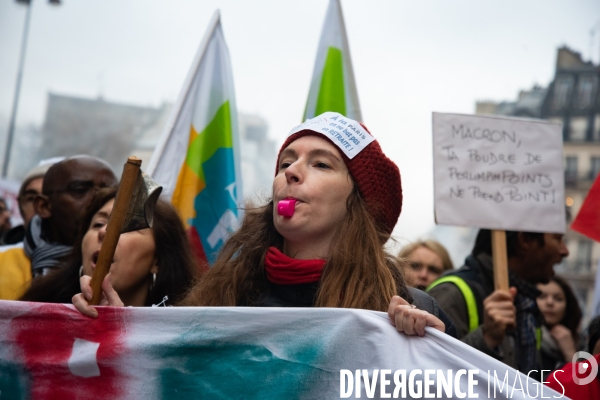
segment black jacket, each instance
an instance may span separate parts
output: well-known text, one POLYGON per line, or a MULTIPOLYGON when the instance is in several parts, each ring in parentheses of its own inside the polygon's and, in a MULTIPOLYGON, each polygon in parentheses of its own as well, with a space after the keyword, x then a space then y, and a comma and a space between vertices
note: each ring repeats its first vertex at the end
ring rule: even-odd
MULTIPOLYGON (((313 307, 319 282, 305 284, 287 285, 280 285, 269 282, 269 290, 258 302, 257 306, 264 307, 313 307)), ((457 338, 457 331, 449 317, 439 308, 436 300, 423 291, 410 287, 409 290, 412 297, 412 303, 418 308, 436 316, 445 323, 445 333, 453 337, 457 338)))

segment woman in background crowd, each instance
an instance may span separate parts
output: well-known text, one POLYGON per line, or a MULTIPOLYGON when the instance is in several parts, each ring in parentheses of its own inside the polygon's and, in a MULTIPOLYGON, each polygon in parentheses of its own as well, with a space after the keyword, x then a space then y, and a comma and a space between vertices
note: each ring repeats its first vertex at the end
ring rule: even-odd
POLYGON ((10 232, 11 226, 10 214, 11 212, 5 199, 0 196, 0 242, 4 241, 4 237, 9 230, 10 232))
POLYGON ((544 317, 545 323, 542 327, 542 345, 541 349, 542 361, 542 369, 547 370, 554 370, 571 361, 574 354, 578 351, 579 329, 582 313, 577 300, 571 288, 565 280, 558 276, 553 276, 547 284, 538 284, 537 288, 543 293, 537 298, 537 305, 544 317))
MULTIPOLYGON (((166 295, 170 304, 179 301, 193 282, 198 268, 195 263, 184 229, 176 212, 169 203, 159 200, 154 211, 153 227, 141 230, 121 234, 110 270, 109 279, 124 304, 128 306, 148 306, 161 303, 166 295)), ((93 273, 104 237, 116 194, 116 188, 106 188, 98 191, 92 201, 82 222, 81 232, 72 252, 65 261, 63 267, 45 277, 34 280, 28 290, 20 300, 57 303, 69 303, 74 295, 80 292, 79 278, 83 275, 90 277, 93 273)))
POLYGON ((400 252, 398 256, 401 260, 406 260, 404 271, 404 275, 407 285, 423 290, 429 286, 432 282, 442 275, 445 271, 455 269, 447 251, 443 245, 436 241, 432 240, 425 241, 418 241, 405 246, 400 252))
MULTIPOLYGON (((242 226, 225 243, 215 263, 180 304, 184 306, 251 306, 360 308, 388 312, 392 323, 402 333, 424 335, 426 325, 450 333, 454 328, 450 320, 440 310, 439 317, 416 307, 435 312, 440 309, 431 297, 417 290, 409 290, 402 277, 399 262, 384 249, 401 212, 402 192, 398 167, 384 155, 377 141, 359 124, 336 113, 327 113, 306 122, 291 131, 278 156, 271 200, 265 206, 246 210, 242 226), (331 125, 363 140, 339 142, 331 125), (350 147, 354 149, 354 153, 347 152, 350 147)), ((82 277, 82 293, 74 297, 73 302, 80 311, 89 316, 97 315, 94 309, 86 303, 92 295, 88 277, 82 277)), ((111 305, 122 305, 117 297, 110 295, 110 284, 105 281, 102 286, 111 305)))

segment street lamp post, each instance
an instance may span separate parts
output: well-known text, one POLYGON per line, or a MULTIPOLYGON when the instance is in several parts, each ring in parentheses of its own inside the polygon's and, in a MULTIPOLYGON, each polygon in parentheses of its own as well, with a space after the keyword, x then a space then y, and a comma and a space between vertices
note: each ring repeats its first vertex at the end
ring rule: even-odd
MULTIPOLYGON (((19 98, 24 65, 29 27, 31 11, 31 0, 16 0, 18 3, 22 3, 26 5, 27 9, 26 13, 22 40, 20 54, 18 70, 12 110, 10 119, 4 158, 2 170, 2 178, 6 178, 10 160, 10 156, 14 134, 19 98)), ((56 5, 60 5, 60 0, 49 0, 49 3, 56 5)))

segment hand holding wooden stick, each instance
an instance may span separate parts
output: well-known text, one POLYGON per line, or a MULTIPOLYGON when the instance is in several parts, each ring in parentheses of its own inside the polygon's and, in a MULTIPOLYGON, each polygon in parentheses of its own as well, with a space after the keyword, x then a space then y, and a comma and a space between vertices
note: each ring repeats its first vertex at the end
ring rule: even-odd
POLYGON ((140 171, 142 161, 138 158, 133 156, 128 158, 127 163, 125 164, 112 212, 107 227, 106 232, 95 268, 92 276, 91 285, 93 292, 93 296, 90 305, 99 305, 102 295, 102 290, 101 286, 103 280, 110 270, 110 268, 123 226, 126 219, 128 210, 140 171))

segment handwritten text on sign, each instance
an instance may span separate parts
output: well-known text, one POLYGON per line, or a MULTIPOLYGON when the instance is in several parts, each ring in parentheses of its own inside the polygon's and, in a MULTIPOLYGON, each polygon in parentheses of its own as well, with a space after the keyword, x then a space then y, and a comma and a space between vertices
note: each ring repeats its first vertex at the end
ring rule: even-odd
POLYGON ((352 159, 369 144, 375 140, 359 123, 338 113, 332 112, 326 112, 318 116, 307 120, 303 123, 295 127, 288 133, 288 137, 299 131, 307 129, 321 134, 329 138, 348 158, 352 159))
POLYGON ((490 229, 563 233, 566 229, 564 199, 564 178, 562 166, 562 130, 560 125, 544 121, 513 118, 433 113, 434 200, 436 222, 440 224, 480 227, 490 229))

